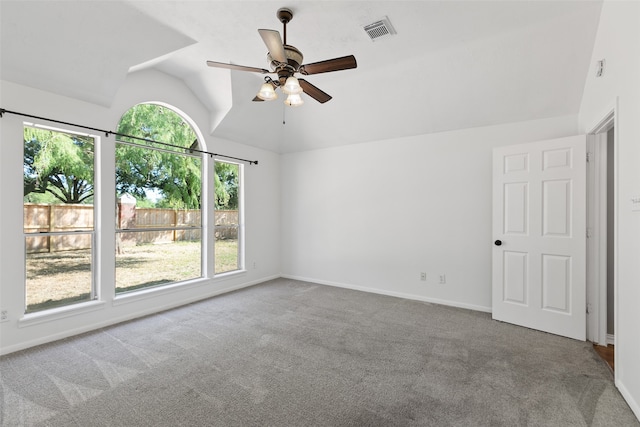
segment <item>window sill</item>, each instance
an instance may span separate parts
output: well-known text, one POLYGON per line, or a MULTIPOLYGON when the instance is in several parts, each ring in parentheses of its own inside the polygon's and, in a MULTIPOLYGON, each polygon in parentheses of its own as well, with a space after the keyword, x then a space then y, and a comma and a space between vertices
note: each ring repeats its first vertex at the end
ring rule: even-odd
POLYGON ((150 298, 151 297, 168 294, 209 283, 209 279, 203 278, 199 278, 186 281, 155 287, 128 292, 116 295, 113 301, 113 306, 116 306, 150 298))
POLYGON ((152 297, 169 294, 204 285, 211 285, 246 273, 246 270, 236 270, 231 272, 223 273, 216 275, 212 278, 200 278, 157 287, 128 292, 116 296, 112 303, 115 306, 148 299, 152 297))
POLYGON ((72 316, 89 312, 100 310, 105 307, 105 302, 96 300, 83 303, 74 304, 70 306, 51 309, 40 312, 25 314, 22 318, 18 320, 18 327, 25 327, 39 324, 61 319, 72 316))
POLYGON ((217 274, 213 276, 214 281, 221 281, 232 278, 236 276, 242 275, 247 273, 247 269, 242 269, 238 270, 235 270, 227 272, 217 274))
MULTIPOLYGON (((196 279, 156 288, 145 289, 124 294, 117 295, 112 302, 113 306, 125 304, 150 298, 156 296, 164 295, 199 286, 221 282, 246 274, 247 270, 243 269, 217 274, 212 279, 204 278, 196 279)), ((34 313, 25 314, 18 322, 18 328, 36 325, 103 309, 106 305, 105 301, 97 300, 79 303, 64 307, 55 308, 34 313)))

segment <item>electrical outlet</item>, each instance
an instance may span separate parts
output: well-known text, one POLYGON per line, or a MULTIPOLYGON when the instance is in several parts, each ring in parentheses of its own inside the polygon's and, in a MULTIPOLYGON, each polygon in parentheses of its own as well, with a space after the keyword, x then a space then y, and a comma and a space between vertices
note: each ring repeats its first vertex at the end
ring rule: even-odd
POLYGON ((439 277, 439 284, 446 284, 446 275, 444 274, 440 274, 439 277))
POLYGON ((252 266, 252 267, 254 270, 257 269, 257 265, 256 261, 253 261, 252 266))
POLYGON ((421 281, 425 281, 427 280, 427 276, 425 272, 421 272, 420 275, 420 279, 421 281))
POLYGON ((0 311, 0 322, 4 322, 9 320, 8 310, 4 309, 3 309, 1 310, 0 311))

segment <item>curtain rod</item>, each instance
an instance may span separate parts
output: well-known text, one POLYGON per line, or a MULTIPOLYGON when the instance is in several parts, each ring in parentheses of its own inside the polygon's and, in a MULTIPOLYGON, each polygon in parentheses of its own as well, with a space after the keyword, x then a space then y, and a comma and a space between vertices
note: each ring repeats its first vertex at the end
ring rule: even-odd
POLYGON ((12 114, 29 118, 48 121, 54 123, 66 125, 94 131, 104 133, 106 137, 113 135, 129 138, 146 142, 147 143, 152 143, 185 150, 185 151, 190 153, 197 152, 207 154, 213 158, 214 156, 232 159, 257 165, 259 161, 255 160, 249 160, 231 156, 210 152, 188 147, 183 147, 168 143, 121 133, 72 123, 48 118, 13 111, 0 108, 0 118, 2 118, 4 114, 12 114))

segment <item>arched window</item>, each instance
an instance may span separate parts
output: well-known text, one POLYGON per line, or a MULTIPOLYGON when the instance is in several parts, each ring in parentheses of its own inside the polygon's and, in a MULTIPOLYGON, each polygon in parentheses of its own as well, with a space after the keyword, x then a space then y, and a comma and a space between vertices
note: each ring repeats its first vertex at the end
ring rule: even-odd
POLYGON ((189 280, 202 277, 202 153, 195 151, 201 149, 194 129, 175 110, 159 104, 138 104, 126 112, 119 122, 117 132, 138 138, 118 136, 115 152, 116 176, 116 294, 156 286, 189 280))

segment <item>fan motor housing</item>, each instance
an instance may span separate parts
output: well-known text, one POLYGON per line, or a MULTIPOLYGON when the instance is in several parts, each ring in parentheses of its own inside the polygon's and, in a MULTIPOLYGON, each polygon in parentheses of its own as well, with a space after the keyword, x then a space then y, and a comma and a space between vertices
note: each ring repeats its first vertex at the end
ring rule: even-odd
MULTIPOLYGON (((293 46, 284 44, 285 57, 286 55, 288 65, 293 68, 294 71, 297 71, 302 63, 303 59, 303 55, 298 49, 293 46)), ((276 60, 268 52, 267 57, 268 61, 273 72, 277 72, 283 67, 280 62, 276 60)))

